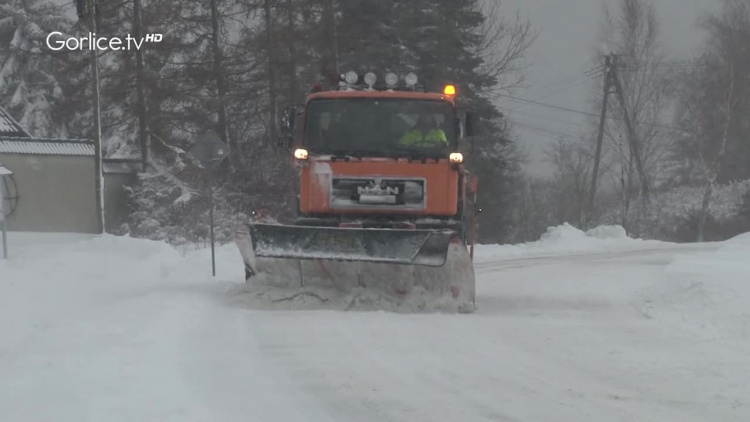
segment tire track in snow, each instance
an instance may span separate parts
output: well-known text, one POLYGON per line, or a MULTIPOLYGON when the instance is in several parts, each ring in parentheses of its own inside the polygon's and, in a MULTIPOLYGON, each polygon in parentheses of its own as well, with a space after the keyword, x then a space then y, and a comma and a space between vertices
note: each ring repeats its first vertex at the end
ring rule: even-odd
POLYGON ((710 244, 698 244, 672 245, 663 247, 620 251, 608 251, 589 253, 566 253, 519 257, 511 256, 507 257, 489 258, 475 262, 475 269, 478 274, 491 273, 506 269, 523 268, 540 265, 548 265, 560 263, 580 263, 602 261, 627 261, 631 263, 635 258, 643 258, 654 264, 668 264, 674 256, 680 253, 716 250, 719 246, 710 244))
MULTIPOLYGON (((354 313, 343 321, 334 313, 304 312, 304 321, 292 328, 289 324, 272 323, 264 325, 261 348, 287 376, 300 382, 305 390, 314 395, 324 408, 328 409, 337 421, 403 421, 414 420, 409 416, 410 408, 400 407, 388 394, 393 385, 404 380, 389 376, 385 383, 382 375, 390 373, 376 358, 369 354, 360 337, 351 337, 352 320, 363 323, 357 329, 374 335, 366 326, 367 322, 362 313, 354 313)), ((294 325, 289 315, 281 318, 294 325)))

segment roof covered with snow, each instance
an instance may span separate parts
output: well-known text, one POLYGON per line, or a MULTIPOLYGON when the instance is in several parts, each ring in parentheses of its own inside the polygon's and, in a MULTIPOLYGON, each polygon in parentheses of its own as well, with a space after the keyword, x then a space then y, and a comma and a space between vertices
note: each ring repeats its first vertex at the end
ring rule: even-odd
POLYGON ((20 137, 29 138, 31 137, 28 132, 26 132, 10 114, 4 110, 5 109, 0 108, 0 136, 20 137))
POLYGON ((51 155, 84 156, 94 156, 95 152, 93 142, 82 139, 38 139, 23 137, 9 137, 0 135, 0 154, 18 154, 51 155))

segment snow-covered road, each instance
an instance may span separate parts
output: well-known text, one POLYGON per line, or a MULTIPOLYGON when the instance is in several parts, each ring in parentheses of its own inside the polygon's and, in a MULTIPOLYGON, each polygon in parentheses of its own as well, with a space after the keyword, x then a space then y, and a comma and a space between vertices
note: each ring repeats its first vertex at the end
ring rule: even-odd
POLYGON ((266 311, 250 309, 243 298, 241 261, 232 244, 218 249, 218 278, 211 279, 209 253, 203 250, 183 256, 163 244, 132 239, 108 237, 68 244, 23 246, 10 261, 0 266, 0 421, 632 421, 750 421, 750 318, 748 308, 750 301, 750 238, 747 234, 734 243, 693 245, 557 239, 555 248, 549 242, 515 247, 486 247, 477 251, 478 311, 472 315, 398 314, 384 312, 266 311))

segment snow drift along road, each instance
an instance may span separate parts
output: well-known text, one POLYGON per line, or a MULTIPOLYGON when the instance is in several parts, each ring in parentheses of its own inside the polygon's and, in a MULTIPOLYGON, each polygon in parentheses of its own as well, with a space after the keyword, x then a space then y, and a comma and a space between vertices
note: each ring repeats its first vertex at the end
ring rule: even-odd
POLYGON ((234 244, 218 248, 218 278, 210 278, 210 252, 202 250, 183 255, 161 243, 112 236, 11 249, 13 259, 0 265, 0 420, 109 421, 443 421, 467 420, 478 421, 661 421, 750 420, 749 396, 750 348, 747 307, 750 302, 750 234, 720 244, 676 245, 623 238, 618 228, 603 228, 586 234, 566 225, 552 229, 541 241, 519 246, 486 246, 478 248, 478 312, 471 315, 396 314, 383 312, 262 311, 248 307, 243 292, 243 273, 234 244))

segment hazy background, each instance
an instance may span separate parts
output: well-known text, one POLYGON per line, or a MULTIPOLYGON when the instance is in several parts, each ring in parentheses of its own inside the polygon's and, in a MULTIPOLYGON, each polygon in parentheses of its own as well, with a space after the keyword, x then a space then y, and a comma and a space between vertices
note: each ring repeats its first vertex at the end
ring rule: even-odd
MULTIPOLYGON (((501 111, 511 118, 517 142, 528 154, 527 172, 536 176, 550 176, 553 169, 545 162, 543 150, 562 136, 566 138, 578 138, 582 133, 591 129, 587 122, 592 116, 552 107, 557 106, 585 112, 598 114, 599 110, 591 107, 592 94, 598 108, 602 83, 601 73, 585 74, 601 62, 595 62, 594 52, 600 46, 599 33, 604 4, 616 5, 616 0, 484 0, 488 3, 502 1, 502 11, 511 14, 519 11, 523 18, 528 18, 538 37, 527 53, 524 86, 513 91, 512 98, 504 96, 495 101, 501 111), (535 101, 543 104, 532 104, 517 98, 535 101)), ((704 12, 719 10, 718 0, 650 0, 656 6, 661 28, 663 45, 674 59, 689 56, 702 40, 703 32, 695 25, 704 12)), ((67 0, 53 0, 75 20, 75 5, 67 0)))
MULTIPOLYGON (((538 102, 593 113, 599 112, 589 106, 592 95, 599 99, 603 82, 600 73, 588 77, 585 72, 595 67, 594 53, 600 44, 598 38, 604 3, 616 4, 614 0, 503 0, 506 13, 517 10, 530 21, 539 36, 528 52, 525 87, 513 91, 513 96, 538 102)), ((512 119, 518 143, 529 152, 528 172, 541 176, 551 175, 551 167, 544 162, 543 148, 561 137, 578 137, 580 133, 591 128, 586 124, 590 116, 505 97, 496 101, 501 110, 512 119)), ((672 58, 687 57, 700 43, 704 34, 695 24, 704 12, 718 9, 719 3, 714 0, 653 0, 661 25, 663 45, 672 58)))

